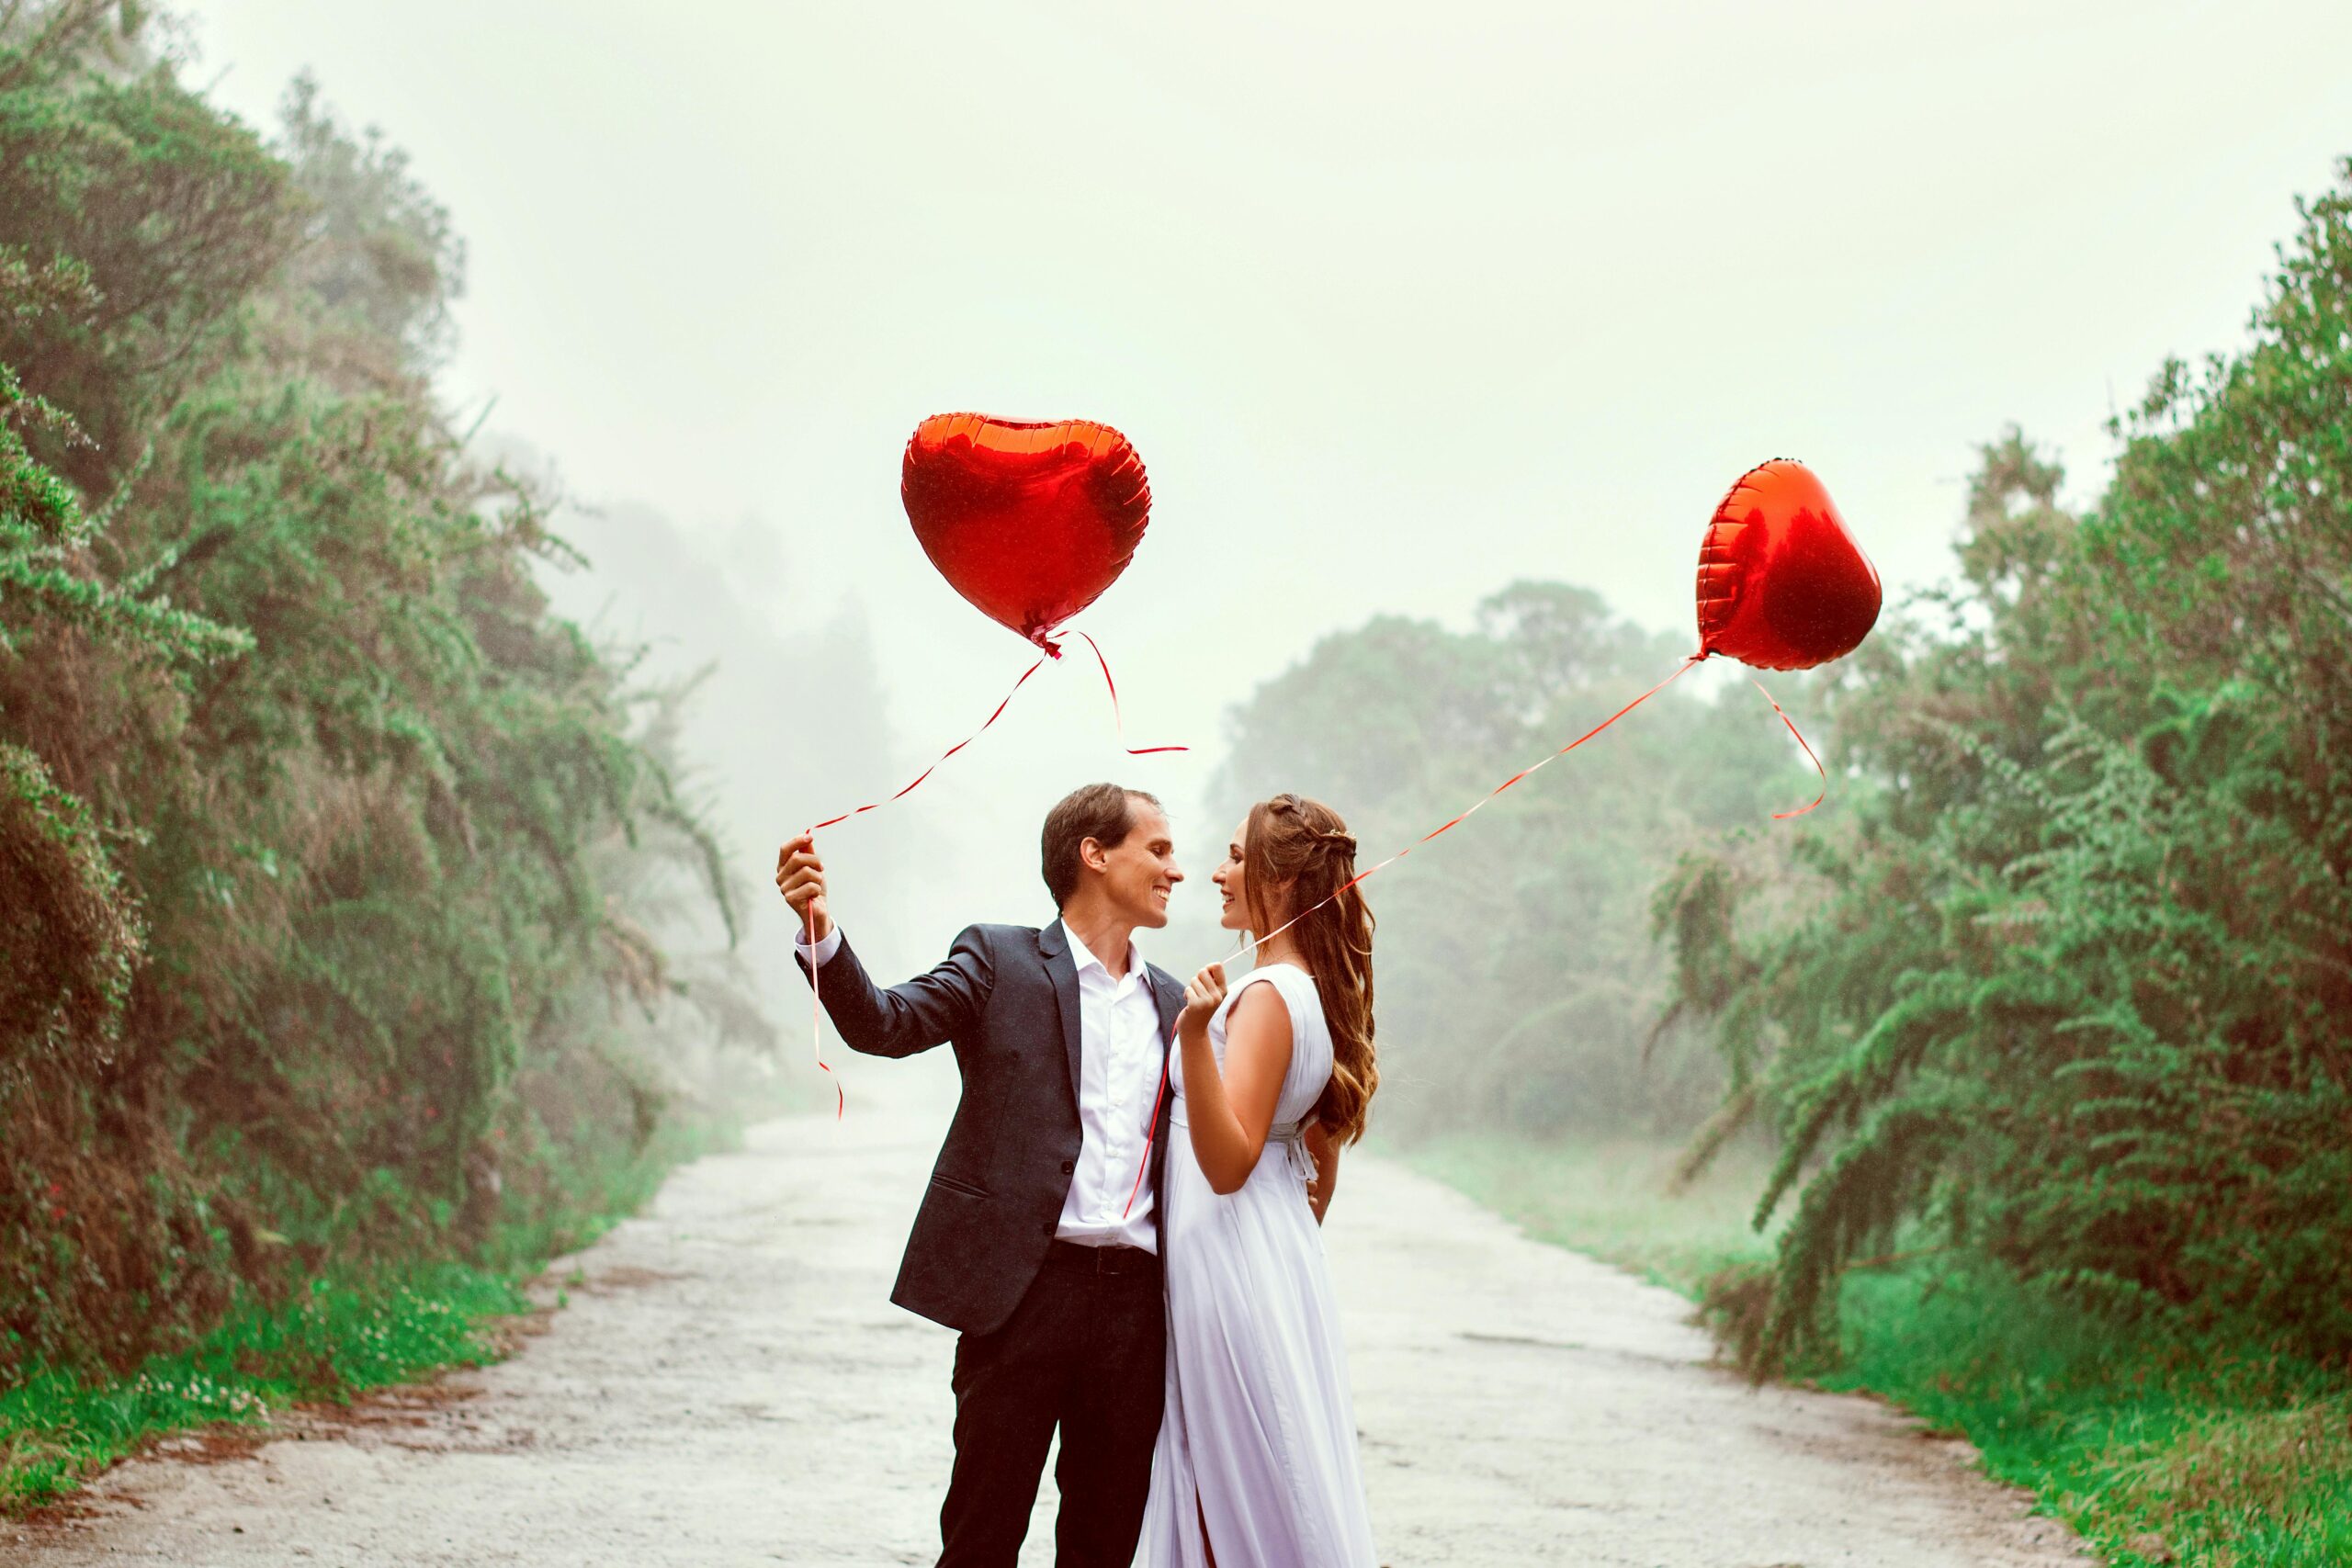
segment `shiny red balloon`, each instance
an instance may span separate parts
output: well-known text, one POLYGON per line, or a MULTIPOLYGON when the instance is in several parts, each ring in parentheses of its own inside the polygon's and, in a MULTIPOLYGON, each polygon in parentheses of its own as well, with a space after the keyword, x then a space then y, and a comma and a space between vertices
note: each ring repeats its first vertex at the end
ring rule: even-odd
POLYGON ((1151 499, 1144 467, 1130 443, 1115 430, 1094 422, 1023 423, 955 412, 923 420, 907 445, 902 468, 901 497, 915 533, 931 562, 965 598, 987 615, 1051 652, 1053 630, 1104 592, 1126 567, 1145 533, 1151 499))
POLYGON ((1762 670, 1803 670, 1842 657, 1858 647, 1874 625, 1883 603, 1878 572, 1858 545, 1818 478, 1801 462, 1775 458, 1743 474, 1716 507, 1702 541, 1697 576, 1697 611, 1702 657, 1722 654, 1762 670))

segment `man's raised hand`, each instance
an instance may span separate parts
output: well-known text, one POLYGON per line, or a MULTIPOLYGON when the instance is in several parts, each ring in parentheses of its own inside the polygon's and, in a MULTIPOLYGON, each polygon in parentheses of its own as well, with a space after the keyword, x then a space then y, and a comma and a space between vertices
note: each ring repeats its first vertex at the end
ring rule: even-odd
POLYGON ((833 928, 826 905, 823 866, 814 850, 812 834, 805 833, 789 840, 780 848, 775 879, 779 891, 800 919, 807 942, 812 945, 827 939, 833 928))

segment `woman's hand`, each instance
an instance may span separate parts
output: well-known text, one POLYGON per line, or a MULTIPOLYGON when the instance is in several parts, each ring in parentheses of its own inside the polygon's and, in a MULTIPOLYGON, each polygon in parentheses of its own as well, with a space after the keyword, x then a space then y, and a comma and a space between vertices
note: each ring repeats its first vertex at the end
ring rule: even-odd
POLYGON ((1227 994, 1226 976, 1222 964, 1211 964, 1200 971, 1185 989, 1185 1006, 1179 1021, 1179 1032, 1187 1037, 1204 1036, 1210 1018, 1224 1000, 1227 994))
POLYGON ((1247 1182, 1259 1161, 1269 1133, 1292 1052, 1292 1028, 1286 1002, 1273 985, 1244 985, 1226 1015, 1226 1060, 1217 1062, 1208 1035, 1207 1020, 1228 998, 1222 965, 1210 965, 1186 988, 1186 1008, 1179 1021, 1187 1124, 1195 1156, 1214 1192, 1229 1195, 1247 1182))

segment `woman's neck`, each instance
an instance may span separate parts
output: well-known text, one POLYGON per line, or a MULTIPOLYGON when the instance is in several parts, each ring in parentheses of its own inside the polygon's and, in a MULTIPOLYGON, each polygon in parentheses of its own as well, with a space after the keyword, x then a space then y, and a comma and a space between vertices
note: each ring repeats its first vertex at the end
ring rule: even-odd
POLYGON ((1300 949, 1287 934, 1277 934, 1272 941, 1257 943, 1254 954, 1254 965, 1261 966, 1272 963, 1287 963, 1303 969, 1306 967, 1300 949))

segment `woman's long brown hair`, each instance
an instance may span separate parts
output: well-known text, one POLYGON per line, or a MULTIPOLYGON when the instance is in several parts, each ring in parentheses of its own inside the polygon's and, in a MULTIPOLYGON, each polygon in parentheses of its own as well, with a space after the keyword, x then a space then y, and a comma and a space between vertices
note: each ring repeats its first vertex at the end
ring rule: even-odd
POLYGON ((1372 945, 1375 921, 1358 887, 1348 886, 1355 874, 1356 842, 1337 813, 1318 801, 1283 793, 1252 807, 1247 819, 1243 860, 1245 902, 1253 932, 1271 933, 1298 910, 1312 910, 1289 930, 1315 979, 1334 1048, 1334 1070, 1314 1115, 1341 1142, 1351 1143, 1362 1137, 1378 1077, 1374 1042, 1372 945))

